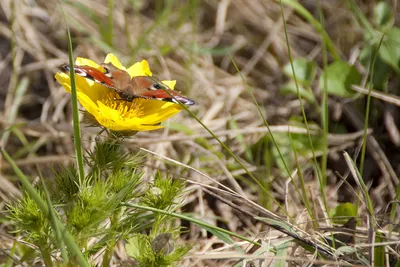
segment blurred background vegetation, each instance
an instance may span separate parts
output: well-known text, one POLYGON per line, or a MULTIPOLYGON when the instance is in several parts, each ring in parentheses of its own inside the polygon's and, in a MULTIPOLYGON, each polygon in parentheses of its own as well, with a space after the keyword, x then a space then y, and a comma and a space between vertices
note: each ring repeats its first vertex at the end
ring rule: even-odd
MULTIPOLYGON (((74 164, 71 98, 53 78, 60 65, 68 62, 66 23, 70 26, 74 57, 84 57, 100 63, 108 53, 115 53, 126 67, 143 59, 149 61, 153 74, 164 80, 177 80, 177 89, 199 104, 190 109, 206 128, 185 111, 166 122, 165 129, 152 132, 141 132, 131 138, 124 139, 123 148, 135 154, 140 148, 146 160, 140 169, 148 178, 158 172, 166 176, 185 179, 187 188, 181 214, 190 214, 208 223, 257 241, 257 245, 241 244, 181 219, 179 225, 187 228, 180 236, 180 241, 194 246, 178 266, 230 266, 240 263, 234 245, 241 246, 250 258, 269 252, 273 266, 311 262, 316 255, 302 243, 291 242, 297 238, 328 246, 330 253, 316 258, 321 261, 338 260, 334 255, 338 247, 352 248, 348 256, 339 260, 361 265, 394 266, 400 254, 398 247, 400 153, 399 110, 400 35, 397 1, 340 1, 204 0, 178 1, 107 0, 45 1, 1 0, 0 5, 0 113, 1 145, 33 183, 38 183, 38 176, 53 177, 53 168, 74 164), (330 233, 345 229, 351 237, 342 239, 330 233), (281 229, 295 231, 296 235, 288 239, 281 229), (339 239, 342 245, 334 244, 321 236, 339 239), (238 194, 228 193, 226 186, 238 194), (271 218, 267 222, 256 216, 271 218), (379 242, 387 242, 380 246, 373 246, 379 242), (333 228, 333 224, 345 226, 333 228)), ((20 186, 9 163, 1 159, 0 180, 1 236, 2 262, 6 262, 17 236, 13 235, 14 226, 7 216, 7 205, 21 196, 20 186)), ((81 127, 84 150, 92 149, 98 133, 87 127, 81 127)))

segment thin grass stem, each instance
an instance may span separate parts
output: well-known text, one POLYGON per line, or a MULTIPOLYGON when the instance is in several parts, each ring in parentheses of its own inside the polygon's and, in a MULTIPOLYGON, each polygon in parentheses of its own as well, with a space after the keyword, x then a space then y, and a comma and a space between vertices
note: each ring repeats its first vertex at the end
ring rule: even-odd
POLYGON ((83 151, 82 147, 80 126, 78 105, 77 96, 77 92, 75 78, 74 63, 73 54, 72 41, 69 27, 63 10, 60 5, 61 12, 62 11, 66 26, 67 30, 68 42, 68 50, 70 69, 71 93, 71 97, 73 117, 73 124, 74 142, 75 152, 78 170, 79 180, 80 185, 82 185, 84 181, 85 174, 84 173, 84 166, 83 151))

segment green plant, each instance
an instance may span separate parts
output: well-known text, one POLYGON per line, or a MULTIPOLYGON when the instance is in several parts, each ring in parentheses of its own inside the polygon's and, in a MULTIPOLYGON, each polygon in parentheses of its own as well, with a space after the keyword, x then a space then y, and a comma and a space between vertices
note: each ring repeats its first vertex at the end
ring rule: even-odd
MULTIPOLYGON (((162 234, 171 233, 171 243, 179 237, 180 230, 173 227, 171 216, 153 213, 121 206, 121 202, 132 203, 141 203, 141 205, 168 211, 173 211, 180 207, 182 199, 183 182, 164 177, 160 174, 155 175, 153 183, 143 182, 143 174, 138 170, 141 165, 139 155, 132 155, 124 150, 117 141, 97 142, 94 150, 88 153, 87 164, 88 171, 83 183, 79 185, 79 177, 74 167, 65 167, 55 173, 55 181, 44 177, 45 183, 37 185, 37 190, 42 199, 46 199, 46 193, 48 188, 48 207, 71 234, 75 242, 88 260, 93 260, 93 256, 100 251, 105 250, 103 257, 103 266, 108 266, 111 260, 114 249, 117 243, 123 240, 128 240, 128 246, 140 236, 142 240, 151 240, 162 234)), ((22 198, 13 204, 9 204, 10 218, 15 224, 15 230, 28 242, 37 246, 47 266, 53 266, 58 260, 57 254, 64 241, 61 233, 61 244, 57 237, 56 230, 52 224, 52 220, 45 216, 29 193, 25 191, 22 198)), ((148 250, 145 254, 139 253, 140 257, 134 253, 129 254, 139 262, 154 262, 155 266, 167 266, 180 259, 191 247, 176 246, 165 254, 158 251, 148 250)), ((22 256, 28 258, 26 254, 22 256)), ((72 257, 70 262, 74 262, 72 257)))

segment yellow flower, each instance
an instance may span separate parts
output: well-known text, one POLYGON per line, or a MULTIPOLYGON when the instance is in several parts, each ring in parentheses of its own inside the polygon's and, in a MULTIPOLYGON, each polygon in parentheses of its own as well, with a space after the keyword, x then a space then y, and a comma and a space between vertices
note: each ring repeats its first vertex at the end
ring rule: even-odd
MULTIPOLYGON (((157 100, 151 100, 139 98, 135 99, 131 102, 121 100, 117 93, 113 90, 100 84, 75 74, 78 101, 94 119, 97 123, 113 131, 122 132, 149 131, 164 127, 158 124, 171 117, 183 109, 179 104, 157 100)), ((136 63, 127 69, 120 63, 119 59, 112 54, 108 54, 104 63, 111 63, 118 68, 127 71, 131 77, 140 76, 152 76, 148 63, 146 60, 136 63)), ((54 76, 66 91, 71 92, 71 83, 69 75, 62 73, 58 73, 54 76)), ((75 63, 77 66, 82 65, 93 67, 99 70, 104 71, 103 67, 88 59, 82 58, 77 58, 75 63)), ((162 81, 162 83, 173 89, 175 85, 176 81, 162 81)))

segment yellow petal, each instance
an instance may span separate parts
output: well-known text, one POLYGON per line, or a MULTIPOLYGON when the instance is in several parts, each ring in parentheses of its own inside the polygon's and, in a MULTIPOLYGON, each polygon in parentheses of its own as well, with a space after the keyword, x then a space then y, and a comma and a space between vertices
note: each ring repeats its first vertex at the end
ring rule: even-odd
POLYGON ((171 89, 173 90, 176 84, 176 80, 173 80, 169 81, 162 81, 162 83, 166 85, 171 89))
POLYGON ((110 53, 110 54, 107 55, 104 61, 104 63, 111 63, 116 67, 123 70, 126 70, 126 68, 124 67, 116 56, 110 53))
POLYGON ((131 77, 140 76, 152 76, 152 72, 150 70, 148 62, 145 60, 140 61, 142 62, 138 62, 133 65, 127 69, 127 71, 131 77))
POLYGON ((75 64, 79 66, 80 65, 90 66, 97 69, 102 70, 104 69, 100 66, 100 65, 93 61, 89 59, 78 57, 77 56, 77 60, 76 58, 75 64))
MULTIPOLYGON (((85 94, 91 99, 94 101, 96 101, 102 98, 106 93, 110 92, 111 89, 101 85, 93 81, 77 75, 75 75, 76 87, 78 92, 81 92, 85 94)), ((68 92, 72 91, 70 86, 71 82, 69 75, 68 75, 64 73, 56 73, 55 77, 64 88, 68 92)))
POLYGON ((150 121, 155 124, 159 123, 173 116, 182 110, 182 107, 178 104, 170 103, 166 103, 172 105, 167 105, 163 108, 160 109, 156 112, 148 114, 150 115, 144 116, 141 118, 146 121, 150 121))

